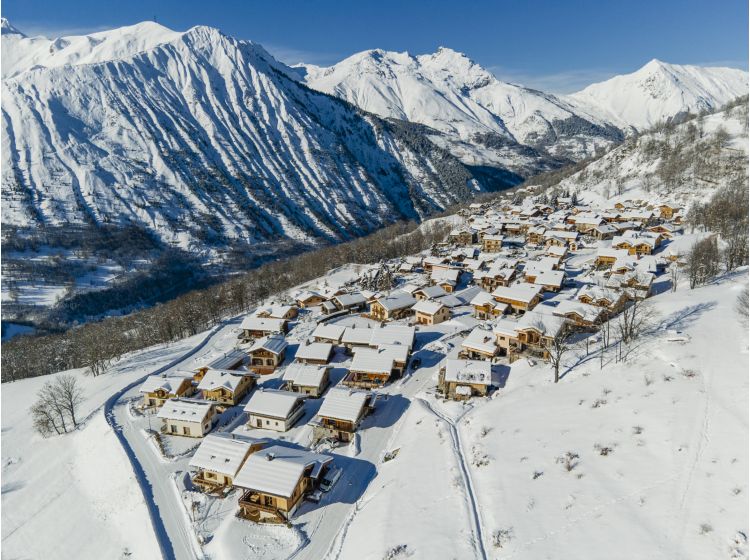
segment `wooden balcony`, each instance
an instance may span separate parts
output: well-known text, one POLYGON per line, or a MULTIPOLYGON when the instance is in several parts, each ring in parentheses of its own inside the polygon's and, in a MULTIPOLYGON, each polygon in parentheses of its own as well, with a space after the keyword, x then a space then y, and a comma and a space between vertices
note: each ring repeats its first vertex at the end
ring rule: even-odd
POLYGON ((251 490, 247 490, 239 500, 239 508, 238 516, 254 522, 289 523, 285 514, 275 506, 264 504, 260 494, 251 490))

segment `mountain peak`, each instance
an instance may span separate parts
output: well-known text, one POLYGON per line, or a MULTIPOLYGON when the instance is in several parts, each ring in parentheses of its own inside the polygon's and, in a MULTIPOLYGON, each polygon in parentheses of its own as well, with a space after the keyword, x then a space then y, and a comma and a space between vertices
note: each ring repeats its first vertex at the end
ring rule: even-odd
POLYGON ((11 24, 7 18, 3 17, 0 20, 0 26, 2 30, 2 35, 11 34, 16 34, 25 37, 25 35, 11 24))

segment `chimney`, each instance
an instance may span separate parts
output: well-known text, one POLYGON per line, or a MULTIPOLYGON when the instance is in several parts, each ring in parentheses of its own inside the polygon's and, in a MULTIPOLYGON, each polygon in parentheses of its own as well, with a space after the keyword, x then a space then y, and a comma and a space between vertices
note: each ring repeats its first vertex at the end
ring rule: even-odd
POLYGON ((273 453, 269 452, 270 453, 266 453, 265 457, 267 461, 272 461, 275 457, 275 455, 273 453))

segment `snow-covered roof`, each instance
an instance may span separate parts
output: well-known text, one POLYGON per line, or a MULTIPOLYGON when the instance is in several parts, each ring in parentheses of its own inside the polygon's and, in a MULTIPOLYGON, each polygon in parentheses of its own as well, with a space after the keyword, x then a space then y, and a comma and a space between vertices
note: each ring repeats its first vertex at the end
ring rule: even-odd
POLYGON ((543 286, 553 286, 560 287, 564 279, 564 272, 556 270, 550 270, 548 271, 542 272, 537 275, 534 281, 534 285, 543 286))
POLYGON ((469 334, 462 343, 463 347, 494 355, 498 349, 495 343, 495 339, 492 333, 480 327, 475 327, 469 334))
POLYGON ((442 308, 446 307, 441 303, 427 299, 416 302, 412 307, 413 311, 429 315, 433 315, 439 312, 442 308))
POLYGON ((490 293, 482 291, 475 295, 473 299, 470 301, 470 305, 477 306, 482 306, 488 304, 494 305, 494 304, 498 303, 490 293))
POLYGON ((446 359, 445 364, 445 381, 476 384, 491 385, 491 365, 488 361, 476 360, 452 359, 446 359))
POLYGON ((244 377, 256 375, 249 372, 242 372, 231 370, 208 369, 198 385, 198 389, 203 390, 213 390, 221 387, 234 392, 244 377))
POLYGON ((419 293, 424 294, 428 298, 435 298, 446 295, 448 293, 440 286, 434 285, 436 286, 428 286, 417 289, 414 293, 419 293))
POLYGON ((393 354, 385 349, 361 348, 354 349, 354 355, 349 369, 353 371, 382 374, 390 374, 394 365, 394 359, 393 354))
POLYGON ((334 387, 328 391, 318 412, 318 416, 337 419, 346 421, 355 422, 359 419, 362 414, 364 408, 372 395, 369 391, 355 390, 342 387, 334 387))
POLYGON ((284 336, 277 334, 272 334, 274 335, 265 336, 255 341, 248 351, 251 353, 260 350, 266 350, 277 355, 284 351, 287 348, 288 344, 284 336))
POLYGON ((454 294, 447 294, 434 300, 450 308, 453 308, 464 304, 465 303, 454 294))
POLYGON ((345 308, 365 304, 366 298, 359 292, 343 294, 334 297, 333 299, 338 302, 338 304, 345 308))
POLYGON ((215 359, 208 364, 208 368, 219 369, 228 369, 238 363, 243 362, 247 359, 247 354, 240 350, 235 350, 230 351, 215 359))
POLYGON ((252 454, 243 465, 234 480, 234 485, 239 487, 283 497, 290 497, 306 469, 312 466, 311 477, 317 479, 323 467, 334 459, 330 456, 314 453, 310 451, 275 445, 252 454))
POLYGON ((565 323, 564 318, 551 314, 535 311, 531 311, 524 314, 518 321, 518 325, 517 330, 532 328, 538 331, 543 335, 551 337, 555 337, 560 331, 565 323))
POLYGON ((357 327, 351 326, 346 328, 342 336, 341 341, 344 344, 353 344, 368 345, 372 337, 372 333, 374 329, 366 327, 357 327))
POLYGON ((159 389, 163 390, 169 394, 176 394, 176 392, 186 379, 189 379, 193 376, 174 376, 164 377, 160 375, 152 375, 145 379, 139 390, 140 393, 152 393, 159 389))
POLYGON ((307 291, 303 291, 296 295, 295 300, 301 302, 305 302, 311 299, 316 298, 322 298, 323 296, 317 292, 308 290, 307 291))
POLYGON ((308 344, 300 344, 295 355, 295 359, 300 360, 304 359, 311 360, 328 360, 333 350, 333 344, 328 342, 315 342, 308 344))
POLYGON ((205 469, 232 477, 236 475, 253 445, 263 445, 271 440, 264 438, 254 438, 222 432, 207 435, 203 440, 190 461, 188 466, 199 469, 205 469))
POLYGON ((240 328, 244 330, 276 332, 282 332, 286 319, 270 318, 262 318, 253 316, 249 316, 244 318, 240 328))
POLYGON ((255 313, 256 316, 264 316, 272 318, 282 318, 294 308, 290 305, 278 305, 262 308, 258 308, 255 313))
POLYGON ((312 333, 312 338, 321 338, 337 342, 340 341, 345 329, 343 326, 334 324, 319 324, 312 333))
POLYGON ((283 380, 290 381, 296 385, 307 387, 319 387, 323 380, 325 373, 332 367, 327 365, 292 363, 286 369, 283 376, 283 380))
POLYGON ((372 335, 370 341, 370 346, 377 347, 384 344, 398 344, 407 346, 411 348, 413 344, 415 333, 415 327, 411 326, 391 324, 387 324, 379 328, 371 329, 372 335))
POLYGON ((157 417, 161 419, 186 421, 187 422, 195 422, 202 423, 205 418, 212 408, 214 403, 204 401, 181 399, 168 399, 159 411, 157 417))
POLYGON ((281 390, 260 389, 255 391, 250 399, 243 409, 246 413, 284 419, 288 417, 294 409, 298 401, 303 400, 305 397, 299 393, 281 390))
POLYGON ((416 299, 411 294, 398 290, 396 290, 388 295, 381 297, 376 300, 382 307, 388 311, 392 311, 410 307, 415 303, 416 299))
POLYGON ((531 302, 539 294, 540 290, 539 286, 528 284, 519 284, 508 287, 498 286, 491 294, 496 298, 500 298, 527 303, 531 302))

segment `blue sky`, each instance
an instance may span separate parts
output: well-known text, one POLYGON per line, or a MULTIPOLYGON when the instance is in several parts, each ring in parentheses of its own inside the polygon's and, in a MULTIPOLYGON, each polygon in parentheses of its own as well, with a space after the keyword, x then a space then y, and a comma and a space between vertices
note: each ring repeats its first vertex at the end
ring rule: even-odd
POLYGON ((43 34, 49 37, 96 31, 153 19, 173 29, 182 30, 201 24, 217 27, 229 35, 260 42, 279 59, 289 63, 303 62, 330 65, 356 52, 371 48, 426 53, 442 45, 465 53, 473 60, 493 71, 499 78, 554 92, 568 92, 619 73, 633 71, 653 58, 675 63, 730 66, 748 69, 748 0, 567 0, 519 0, 450 2, 443 0, 347 0, 213 0, 150 0, 4 0, 1 14, 27 35, 43 34))

